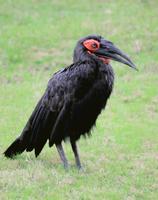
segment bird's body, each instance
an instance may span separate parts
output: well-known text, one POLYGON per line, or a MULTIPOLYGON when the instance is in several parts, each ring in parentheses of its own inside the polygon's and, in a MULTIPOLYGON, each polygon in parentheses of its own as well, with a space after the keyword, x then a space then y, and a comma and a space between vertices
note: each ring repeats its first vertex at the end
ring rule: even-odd
POLYGON ((79 140, 80 136, 85 134, 89 132, 94 124, 99 114, 106 104, 106 102, 112 91, 114 75, 112 69, 110 65, 105 68, 101 61, 95 62, 84 61, 84 62, 77 63, 54 75, 50 81, 48 85, 49 91, 47 88, 44 100, 45 105, 49 107, 53 111, 59 110, 60 111, 66 116, 63 121, 64 125, 62 128, 60 125, 60 131, 55 131, 52 136, 53 140, 54 141, 50 141, 51 145, 53 143, 59 142, 67 136, 74 140, 79 140), (63 136, 59 140, 59 133, 63 136), (64 104, 64 111, 62 111, 63 107, 64 104))
POLYGON ((81 39, 77 45, 74 52, 74 63, 68 67, 54 74, 52 78, 49 80, 48 85, 44 94, 38 103, 27 123, 22 133, 11 145, 5 152, 6 157, 11 157, 18 153, 22 153, 24 150, 29 151, 35 150, 35 155, 38 156, 48 139, 49 141, 49 146, 56 145, 61 158, 65 166, 67 166, 67 162, 61 144, 64 139, 69 138, 73 149, 78 167, 81 167, 75 142, 79 139, 81 135, 85 135, 90 133, 91 129, 95 124, 97 118, 101 111, 105 106, 113 88, 114 74, 111 66, 107 61, 109 60, 98 59, 98 57, 88 52, 82 50, 81 45, 84 41, 88 42, 92 38, 98 41, 98 36, 89 36, 85 39, 81 39))

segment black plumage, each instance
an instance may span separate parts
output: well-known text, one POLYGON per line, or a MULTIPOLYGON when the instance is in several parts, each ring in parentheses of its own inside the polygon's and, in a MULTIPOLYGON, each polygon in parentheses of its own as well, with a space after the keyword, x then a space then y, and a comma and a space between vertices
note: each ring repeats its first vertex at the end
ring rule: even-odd
POLYGON ((114 78, 114 74, 111 66, 109 63, 110 59, 116 60, 134 68, 134 65, 126 55, 124 54, 110 42, 97 35, 91 35, 79 40, 74 51, 73 64, 55 73, 48 83, 48 85, 44 94, 38 103, 28 121, 22 133, 8 148, 4 153, 6 157, 12 157, 25 151, 30 151, 35 150, 35 155, 38 156, 48 139, 50 148, 54 143, 66 168, 68 165, 62 146, 62 141, 69 137, 75 157, 77 166, 80 168, 81 166, 77 149, 76 142, 80 137, 81 135, 90 134, 90 131, 95 124, 97 118, 101 111, 106 105, 108 98, 109 98, 113 88, 114 78))

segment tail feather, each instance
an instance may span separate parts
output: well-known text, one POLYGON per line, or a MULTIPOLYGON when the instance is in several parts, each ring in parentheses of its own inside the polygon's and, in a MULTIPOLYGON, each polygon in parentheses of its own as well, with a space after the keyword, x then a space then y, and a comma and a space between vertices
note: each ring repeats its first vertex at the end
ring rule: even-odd
POLYGON ((11 158, 17 154, 18 154, 22 153, 25 149, 25 147, 21 141, 20 138, 17 138, 7 149, 4 153, 5 156, 9 158, 11 158))
POLYGON ((22 133, 7 149, 4 153, 5 156, 8 157, 12 158, 14 155, 19 154, 26 150, 27 151, 31 151, 34 149, 35 149, 35 153, 36 157, 37 157, 43 148, 46 142, 50 135, 50 133, 54 124, 56 116, 55 113, 52 112, 48 109, 43 106, 41 100, 40 100, 32 114, 27 123, 22 133))

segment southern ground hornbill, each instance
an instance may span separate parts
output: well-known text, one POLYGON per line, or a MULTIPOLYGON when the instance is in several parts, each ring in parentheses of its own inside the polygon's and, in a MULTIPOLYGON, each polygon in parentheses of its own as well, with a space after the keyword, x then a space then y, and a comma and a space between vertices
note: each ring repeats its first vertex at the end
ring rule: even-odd
POLYGON ((73 58, 73 64, 55 73, 48 83, 45 93, 39 101, 28 121, 21 134, 8 148, 4 153, 6 157, 12 158, 14 155, 19 154, 25 151, 30 151, 34 150, 37 158, 48 139, 50 148, 54 144, 55 144, 65 168, 67 168, 68 164, 62 145, 62 141, 69 138, 75 158, 77 167, 81 169, 81 165, 78 153, 76 142, 80 137, 82 135, 90 134, 90 130, 95 124, 97 118, 101 111, 106 105, 108 99, 113 89, 114 75, 111 65, 109 63, 111 59, 125 64, 136 69, 132 61, 111 42, 106 40, 102 37, 97 35, 91 35, 79 40, 75 48, 73 58))

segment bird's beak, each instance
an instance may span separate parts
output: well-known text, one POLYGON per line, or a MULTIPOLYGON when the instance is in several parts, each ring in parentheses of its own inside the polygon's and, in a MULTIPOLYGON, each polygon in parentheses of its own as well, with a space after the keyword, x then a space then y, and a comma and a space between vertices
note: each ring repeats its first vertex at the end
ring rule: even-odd
POLYGON ((136 70, 137 70, 136 66, 134 64, 129 58, 126 54, 124 54, 121 50, 114 46, 114 44, 108 41, 104 40, 102 40, 100 46, 100 47, 95 53, 96 55, 101 57, 110 59, 120 62, 129 66, 130 67, 135 69, 136 70))

